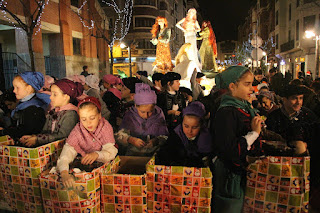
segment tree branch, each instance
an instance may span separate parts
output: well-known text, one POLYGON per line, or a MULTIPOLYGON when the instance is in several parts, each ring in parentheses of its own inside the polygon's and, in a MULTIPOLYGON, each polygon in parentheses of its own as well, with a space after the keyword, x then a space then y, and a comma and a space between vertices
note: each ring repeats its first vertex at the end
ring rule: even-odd
POLYGON ((16 20, 18 24, 24 31, 28 32, 28 26, 24 23, 23 23, 21 19, 17 17, 17 16, 6 8, 7 7, 1 6, 0 9, 7 12, 8 13, 16 20))

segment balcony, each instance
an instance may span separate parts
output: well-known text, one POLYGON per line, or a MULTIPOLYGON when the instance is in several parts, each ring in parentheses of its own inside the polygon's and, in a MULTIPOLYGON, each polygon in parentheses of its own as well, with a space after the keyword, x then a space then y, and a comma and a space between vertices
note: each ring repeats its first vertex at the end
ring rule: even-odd
POLYGON ((280 46, 280 50, 281 52, 285 52, 290 50, 294 48, 294 40, 292 40, 290 41, 285 43, 280 46))

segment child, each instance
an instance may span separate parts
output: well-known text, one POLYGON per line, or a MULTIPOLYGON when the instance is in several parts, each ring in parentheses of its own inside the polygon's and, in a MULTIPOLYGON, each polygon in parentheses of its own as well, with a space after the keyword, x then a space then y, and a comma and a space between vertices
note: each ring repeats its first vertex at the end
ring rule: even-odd
POLYGON ((84 89, 86 94, 89 96, 97 98, 101 104, 101 112, 103 117, 107 120, 109 120, 111 112, 109 110, 106 105, 103 101, 100 95, 99 80, 99 78, 95 75, 91 74, 93 75, 88 75, 85 79, 84 89))
POLYGON ((51 104, 54 109, 49 112, 47 116, 45 124, 40 134, 34 135, 26 135, 20 138, 20 142, 26 146, 29 147, 37 145, 41 145, 65 138, 67 138, 71 131, 78 121, 77 111, 77 107, 71 103, 78 97, 83 93, 83 88, 80 83, 76 83, 70 80, 66 79, 62 79, 55 82, 51 87, 51 94, 50 98, 51 100, 51 104))
POLYGON ((218 158, 215 162, 213 171, 215 176, 214 180, 214 208, 215 212, 226 212, 230 213, 242 211, 243 202, 246 183, 246 167, 248 164, 246 160, 247 155, 261 155, 261 145, 258 139, 261 129, 262 119, 256 113, 248 101, 253 91, 252 83, 254 76, 246 67, 238 66, 231 66, 215 77, 217 87, 221 89, 228 89, 228 93, 222 96, 220 106, 213 119, 213 124, 211 127, 211 132, 214 136, 214 144, 216 152, 218 158))
POLYGON ((41 132, 42 129, 45 122, 45 110, 48 106, 50 102, 50 96, 46 94, 36 92, 41 89, 44 83, 44 76, 39 72, 24 72, 19 75, 15 76, 13 82, 14 92, 19 102, 16 108, 11 112, 11 116, 13 121, 13 125, 11 127, 4 129, 0 127, 0 135, 10 135, 14 140, 18 139, 22 136, 28 134, 33 134, 41 132))
POLYGON ((186 107, 186 102, 184 97, 179 91, 179 90, 181 75, 177 73, 173 72, 169 72, 165 74, 163 79, 162 79, 161 83, 164 89, 164 92, 158 95, 157 105, 162 109, 166 118, 167 124, 169 131, 169 132, 175 128, 182 121, 182 117, 181 115, 182 109, 186 107))
POLYGON ((204 124, 204 117, 206 113, 204 105, 200 101, 196 101, 189 104, 183 111, 183 122, 177 126, 174 130, 169 136, 167 141, 157 154, 156 163, 157 165, 176 166, 201 167, 208 166, 212 158, 213 149, 212 148, 212 142, 210 133, 204 124))
POLYGON ((163 112, 159 107, 155 105, 157 100, 157 97, 154 91, 152 91, 149 85, 142 83, 136 83, 135 88, 135 92, 134 101, 135 105, 128 109, 124 116, 123 120, 120 127, 120 131, 116 134, 117 142, 122 145, 126 150, 125 155, 144 156, 152 156, 159 146, 164 143, 167 137, 168 133, 163 112))
POLYGON ((77 104, 79 109, 78 112, 80 121, 73 129, 68 138, 57 163, 57 168, 60 172, 63 184, 68 188, 73 186, 74 181, 73 177, 69 173, 69 165, 79 153, 82 157, 81 164, 88 165, 96 161, 103 162, 105 163, 115 158, 118 151, 116 147, 112 128, 108 121, 101 116, 101 106, 98 100, 93 97, 87 97, 77 104))

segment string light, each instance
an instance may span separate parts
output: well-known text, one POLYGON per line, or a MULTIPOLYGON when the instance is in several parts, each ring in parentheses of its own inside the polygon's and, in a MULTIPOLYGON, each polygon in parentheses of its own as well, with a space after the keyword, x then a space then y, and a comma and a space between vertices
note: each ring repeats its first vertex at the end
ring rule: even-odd
POLYGON ((104 0, 101 1, 106 4, 108 6, 112 7, 117 14, 117 18, 115 21, 114 25, 114 29, 111 41, 109 45, 110 45, 111 48, 113 46, 115 41, 117 40, 121 41, 124 39, 128 32, 130 28, 131 21, 133 8, 133 0, 126 0, 125 2, 124 9, 122 10, 120 10, 117 4, 114 0, 111 0, 111 3, 107 2, 104 0), (118 34, 118 24, 120 27, 120 31, 118 34))
POLYGON ((96 23, 92 20, 90 20, 90 25, 86 25, 85 21, 83 19, 80 14, 80 12, 85 5, 86 5, 87 1, 88 0, 85 0, 81 6, 81 7, 78 8, 77 11, 79 18, 84 27, 88 28, 90 30, 94 28, 94 23, 96 23))
POLYGON ((13 25, 15 29, 20 30, 18 31, 22 32, 22 29, 27 32, 28 32, 34 23, 33 29, 34 29, 38 28, 35 33, 36 36, 42 27, 41 22, 42 15, 44 11, 46 5, 48 5, 49 1, 50 0, 42 0, 38 1, 38 8, 36 9, 40 11, 38 15, 36 16, 36 20, 32 20, 32 22, 29 26, 22 22, 17 16, 15 17, 14 18, 15 14, 11 14, 7 8, 6 8, 8 3, 4 0, 0 0, 0 9, 4 17, 8 20, 9 24, 13 25), (8 13, 9 14, 13 17, 12 18, 8 17, 8 13), (14 21, 18 22, 19 27, 14 21), (14 20, 11 19, 13 18, 14 20))

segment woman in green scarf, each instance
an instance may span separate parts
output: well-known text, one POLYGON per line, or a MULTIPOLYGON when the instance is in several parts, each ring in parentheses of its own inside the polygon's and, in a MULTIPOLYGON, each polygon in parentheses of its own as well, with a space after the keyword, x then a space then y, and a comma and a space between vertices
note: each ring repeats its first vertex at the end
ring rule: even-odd
POLYGON ((244 192, 246 184, 246 177, 247 155, 261 155, 262 150, 259 138, 262 120, 248 101, 254 90, 252 86, 254 77, 248 68, 240 66, 231 66, 223 72, 218 74, 215 78, 217 88, 223 89, 227 89, 228 93, 222 96, 220 106, 213 119, 211 129, 214 139, 214 146, 218 157, 214 164, 213 172, 214 174, 214 194, 213 192, 214 199, 213 208, 214 212, 224 213, 231 213, 242 212, 244 196, 244 192))

